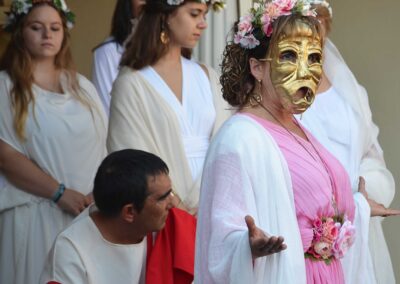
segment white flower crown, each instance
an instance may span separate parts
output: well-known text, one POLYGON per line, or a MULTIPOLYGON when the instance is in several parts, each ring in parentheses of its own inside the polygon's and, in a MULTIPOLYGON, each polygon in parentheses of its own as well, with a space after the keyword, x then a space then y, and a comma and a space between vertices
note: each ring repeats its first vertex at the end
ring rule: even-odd
POLYGON ((311 8, 311 0, 274 0, 271 2, 266 2, 262 0, 254 7, 250 10, 250 14, 241 17, 237 26, 237 31, 234 36, 234 44, 240 44, 241 48, 252 49, 260 44, 260 40, 266 37, 270 37, 273 31, 272 23, 281 16, 286 16, 294 14, 299 14, 305 16, 311 16, 316 17, 316 13, 314 9, 311 8))
POLYGON ((68 8, 64 0, 47 0, 49 1, 41 0, 13 0, 10 7, 10 11, 6 12, 7 18, 3 28, 7 31, 11 32, 18 19, 20 16, 28 14, 29 12, 35 4, 46 3, 52 3, 56 9, 62 12, 65 16, 67 20, 67 26, 70 30, 72 28, 75 22, 75 15, 68 8))
MULTIPOLYGON (((214 11, 218 11, 224 9, 226 5, 225 2, 225 0, 196 0, 196 2, 201 3, 207 4, 211 4, 212 8, 214 11)), ((182 4, 185 0, 167 0, 167 3, 170 5, 178 5, 182 4)))

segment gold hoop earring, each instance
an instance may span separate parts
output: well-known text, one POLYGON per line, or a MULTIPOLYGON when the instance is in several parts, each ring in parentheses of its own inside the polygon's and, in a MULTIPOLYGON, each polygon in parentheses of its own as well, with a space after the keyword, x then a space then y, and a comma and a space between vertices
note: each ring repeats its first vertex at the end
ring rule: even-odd
POLYGON ((162 32, 161 30, 160 37, 160 41, 163 43, 161 44, 167 45, 169 42, 169 38, 166 32, 163 30, 162 32))
POLYGON ((256 88, 258 88, 258 90, 253 92, 250 96, 248 105, 251 107, 257 106, 262 103, 263 98, 262 97, 261 92, 262 80, 257 79, 258 85, 256 82, 256 88))

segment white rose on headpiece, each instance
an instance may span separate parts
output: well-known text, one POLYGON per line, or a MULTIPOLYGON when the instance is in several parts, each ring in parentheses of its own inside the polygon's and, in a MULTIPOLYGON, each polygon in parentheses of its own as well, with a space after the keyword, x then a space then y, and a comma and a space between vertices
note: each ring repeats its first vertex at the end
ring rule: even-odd
POLYGON ((167 0, 167 3, 170 5, 179 5, 185 1, 183 0, 167 0))
POLYGON ((60 0, 61 8, 60 6, 61 10, 66 11, 68 10, 68 8, 64 0, 60 0))

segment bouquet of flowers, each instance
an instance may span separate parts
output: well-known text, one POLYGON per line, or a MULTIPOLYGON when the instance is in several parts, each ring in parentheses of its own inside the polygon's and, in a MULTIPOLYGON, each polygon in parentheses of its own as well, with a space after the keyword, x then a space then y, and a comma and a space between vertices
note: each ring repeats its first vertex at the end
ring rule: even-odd
POLYGON ((310 247, 305 254, 305 257, 318 261, 321 260, 330 265, 332 258, 338 259, 342 258, 354 242, 355 236, 355 229, 351 222, 342 216, 335 216, 333 217, 325 217, 314 220, 313 225, 313 239, 310 247))

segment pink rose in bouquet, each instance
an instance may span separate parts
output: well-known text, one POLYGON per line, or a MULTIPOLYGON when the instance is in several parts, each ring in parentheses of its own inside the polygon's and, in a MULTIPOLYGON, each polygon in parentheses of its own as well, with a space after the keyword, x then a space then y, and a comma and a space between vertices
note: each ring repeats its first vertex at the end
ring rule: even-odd
POLYGON ((350 221, 347 220, 340 226, 339 233, 337 238, 336 239, 332 249, 333 251, 333 255, 337 258, 342 258, 354 242, 355 236, 355 228, 350 221))

